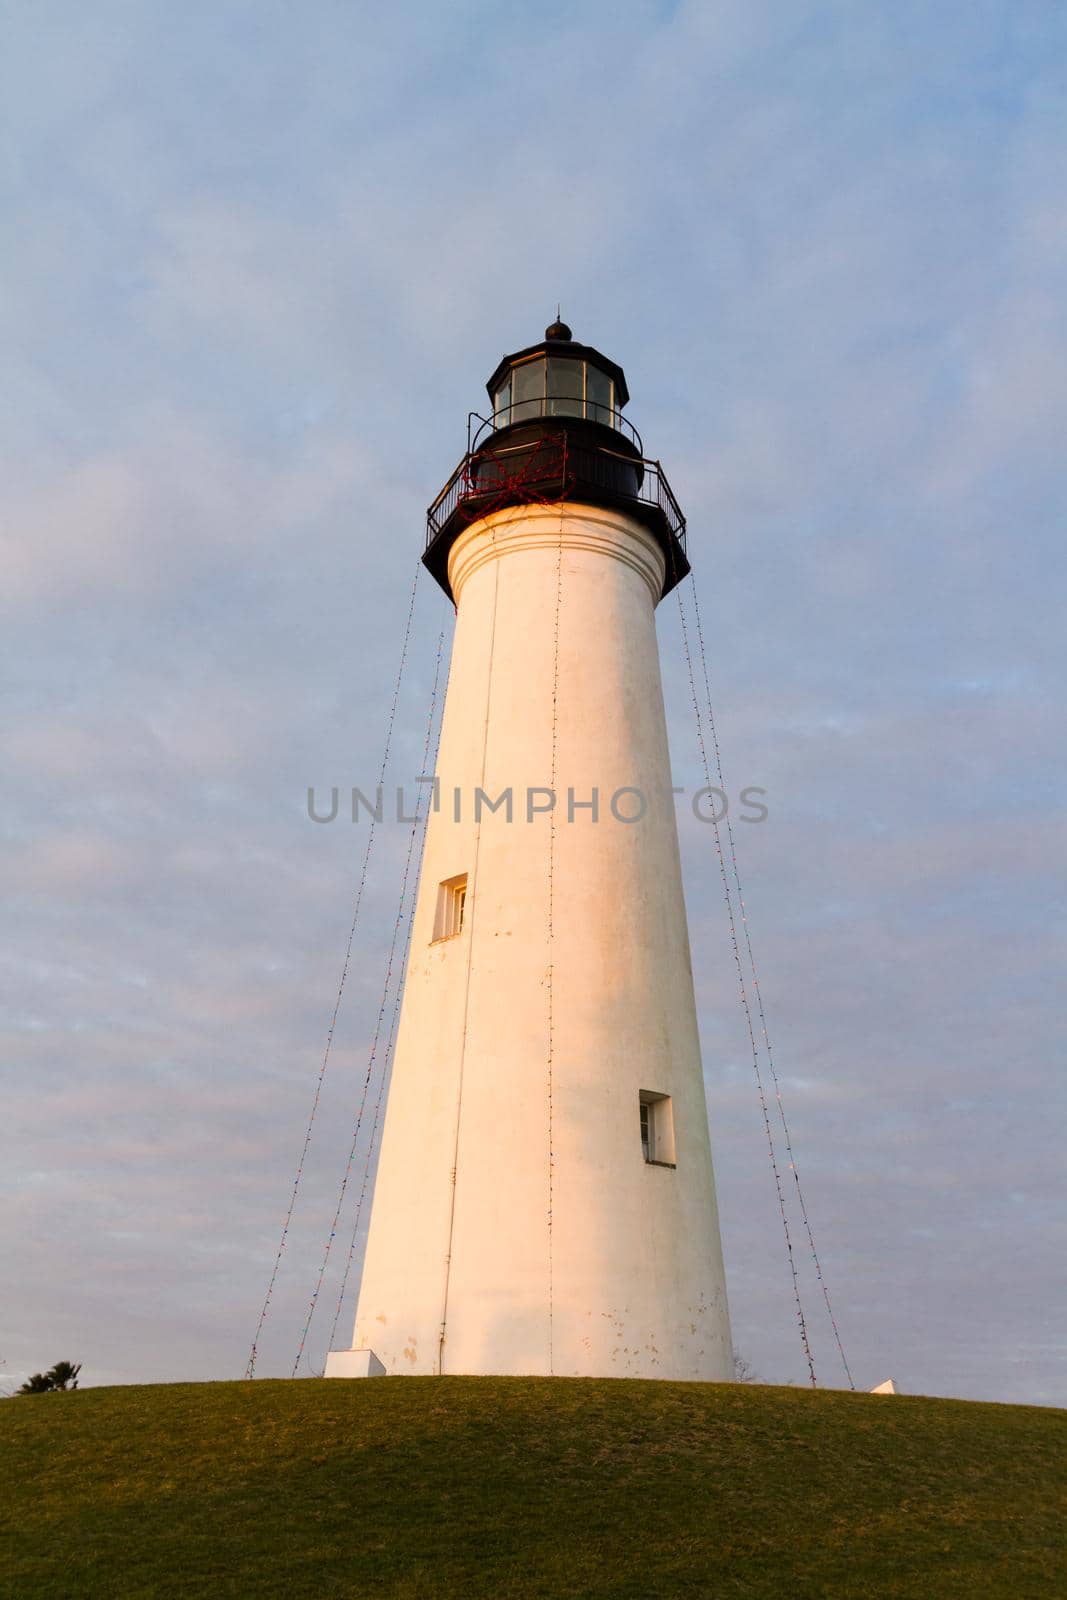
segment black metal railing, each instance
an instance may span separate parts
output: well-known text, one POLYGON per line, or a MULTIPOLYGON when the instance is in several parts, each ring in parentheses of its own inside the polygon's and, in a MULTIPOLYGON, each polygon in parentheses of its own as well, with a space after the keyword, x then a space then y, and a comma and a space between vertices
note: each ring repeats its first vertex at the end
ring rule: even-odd
POLYGON ((458 509, 461 501, 473 498, 470 468, 472 457, 468 453, 461 461, 427 512, 427 527, 426 548, 430 546, 458 509))
MULTIPOLYGON (((620 504, 635 503, 657 509, 664 518, 667 533, 685 550, 686 521, 659 461, 589 445, 571 443, 560 436, 559 442, 547 438, 540 447, 526 443, 494 450, 483 441, 482 451, 469 450, 427 511, 427 549, 459 512, 472 519, 485 514, 494 498, 510 504, 517 500, 556 501, 580 494, 583 485, 620 504)), ((480 429, 473 440, 483 438, 480 429)))
POLYGON ((570 396, 545 396, 514 402, 497 410, 492 418, 484 418, 472 412, 469 419, 469 450, 473 451, 486 443, 489 435, 504 428, 543 418, 575 418, 593 421, 612 428, 630 441, 643 457, 643 443, 638 432, 631 422, 618 409, 570 396))

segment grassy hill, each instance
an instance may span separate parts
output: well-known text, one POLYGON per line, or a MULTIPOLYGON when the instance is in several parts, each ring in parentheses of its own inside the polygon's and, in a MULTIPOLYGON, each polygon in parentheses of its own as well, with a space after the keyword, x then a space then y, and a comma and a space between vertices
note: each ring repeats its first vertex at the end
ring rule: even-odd
POLYGON ((233 1383, 100 1389, 13 1399, 0 1405, 0 1457, 3 1469, 0 1593, 6 1596, 216 1596, 533 1597, 775 1597, 779 1600, 1005 1596, 1015 1600, 1067 1596, 1067 1413, 1043 1409, 750 1386, 532 1379, 408 1379, 233 1383))

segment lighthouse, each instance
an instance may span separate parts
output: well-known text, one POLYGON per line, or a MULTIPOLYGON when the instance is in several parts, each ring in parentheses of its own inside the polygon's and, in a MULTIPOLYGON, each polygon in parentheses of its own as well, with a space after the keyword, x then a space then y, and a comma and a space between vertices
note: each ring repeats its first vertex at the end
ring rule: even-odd
POLYGON ((329 1355, 326 1374, 547 1374, 727 1381, 732 1375, 731 1342, 654 615, 658 602, 688 574, 684 519, 664 475, 623 413, 629 397, 623 370, 556 320, 541 341, 503 359, 488 381, 491 415, 470 421, 466 454, 430 510, 424 564, 456 608, 455 637, 352 1347, 329 1355))

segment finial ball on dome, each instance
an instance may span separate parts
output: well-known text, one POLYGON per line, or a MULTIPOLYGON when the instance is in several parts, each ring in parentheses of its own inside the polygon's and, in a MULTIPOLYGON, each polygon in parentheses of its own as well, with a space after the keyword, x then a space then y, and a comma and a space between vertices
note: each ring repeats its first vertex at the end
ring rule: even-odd
POLYGON ((563 341, 568 342, 572 340, 572 331, 560 318, 557 313, 557 318, 545 331, 545 339, 551 341, 563 341))

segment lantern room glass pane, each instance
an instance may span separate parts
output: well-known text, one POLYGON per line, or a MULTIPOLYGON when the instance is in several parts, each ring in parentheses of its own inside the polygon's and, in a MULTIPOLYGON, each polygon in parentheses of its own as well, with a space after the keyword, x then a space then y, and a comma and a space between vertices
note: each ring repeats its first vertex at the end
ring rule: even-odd
POLYGON ((613 382, 608 376, 591 364, 588 364, 586 393, 587 407, 587 416, 606 425, 615 425, 612 413, 613 401, 613 382))
POLYGON ((511 384, 510 373, 503 383, 497 390, 494 397, 494 425, 498 428, 504 427, 510 424, 511 384))
POLYGON ((583 363, 575 360, 549 358, 548 363, 547 386, 549 415, 581 416, 583 412, 583 363))
POLYGON ((526 362, 512 369, 512 423, 543 415, 545 388, 545 362, 543 358, 526 362))

